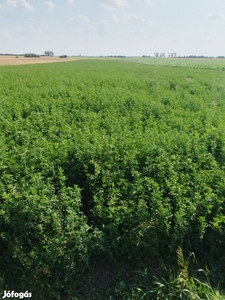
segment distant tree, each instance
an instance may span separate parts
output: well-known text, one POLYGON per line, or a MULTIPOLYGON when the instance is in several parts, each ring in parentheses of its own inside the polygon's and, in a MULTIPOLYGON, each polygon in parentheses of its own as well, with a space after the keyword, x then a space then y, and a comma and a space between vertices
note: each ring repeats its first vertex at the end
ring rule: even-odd
POLYGON ((45 50, 44 55, 49 56, 54 56, 54 52, 52 51, 46 51, 45 50))
POLYGON ((26 57, 41 57, 37 54, 31 53, 27 53, 23 56, 26 57))

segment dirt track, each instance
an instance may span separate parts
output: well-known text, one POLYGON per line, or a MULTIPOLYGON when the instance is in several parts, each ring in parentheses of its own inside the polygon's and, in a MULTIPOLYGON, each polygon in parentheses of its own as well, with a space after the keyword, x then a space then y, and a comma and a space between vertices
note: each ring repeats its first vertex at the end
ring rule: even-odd
POLYGON ((16 59, 16 56, 0 55, 0 66, 3 65, 12 65, 31 64, 43 63, 60 62, 73 61, 83 59, 85 58, 79 57, 69 57, 65 58, 53 57, 43 57, 45 56, 37 57, 30 57, 18 56, 16 59))

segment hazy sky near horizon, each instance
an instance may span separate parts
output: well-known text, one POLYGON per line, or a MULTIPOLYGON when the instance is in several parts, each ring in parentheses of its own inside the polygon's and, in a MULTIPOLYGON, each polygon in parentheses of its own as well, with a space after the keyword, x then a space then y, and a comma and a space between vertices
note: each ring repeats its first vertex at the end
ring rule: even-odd
POLYGON ((130 56, 153 55, 154 51, 168 53, 175 52, 179 55, 203 55, 212 56, 225 55, 225 0, 52 0, 46 1, 38 0, 0 0, 0 53, 33 53, 42 54, 47 50, 52 50, 57 55, 63 54, 72 55, 125 55, 130 56))

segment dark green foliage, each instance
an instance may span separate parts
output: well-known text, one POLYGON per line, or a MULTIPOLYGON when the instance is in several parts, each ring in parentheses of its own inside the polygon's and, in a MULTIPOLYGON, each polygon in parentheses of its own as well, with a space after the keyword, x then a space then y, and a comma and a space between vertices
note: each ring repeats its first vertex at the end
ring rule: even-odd
MULTIPOLYGON (((113 61, 88 61, 70 63, 0 68, 0 102, 1 106, 0 123, 0 271, 2 290, 30 290, 37 299, 100 299, 121 299, 133 291, 128 286, 138 285, 138 279, 132 275, 134 270, 141 269, 153 270, 153 275, 160 274, 162 264, 174 271, 177 267, 176 250, 182 248, 185 256, 194 251, 199 268, 208 267, 211 284, 224 286, 225 208, 224 200, 225 192, 224 180, 225 146, 224 120, 225 112, 224 95, 225 88, 223 71, 195 70, 179 68, 139 65, 113 61)), ((134 295, 129 299, 136 299, 134 295)))

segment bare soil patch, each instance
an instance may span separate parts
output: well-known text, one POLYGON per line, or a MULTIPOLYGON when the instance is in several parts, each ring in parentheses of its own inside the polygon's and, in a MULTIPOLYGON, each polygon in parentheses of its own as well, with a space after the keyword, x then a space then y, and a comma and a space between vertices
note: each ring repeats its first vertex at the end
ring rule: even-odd
POLYGON ((37 57, 31 57, 17 56, 19 57, 14 56, 4 55, 0 55, 0 66, 3 65, 15 65, 30 64, 47 63, 60 62, 73 61, 77 60, 84 59, 83 57, 70 57, 64 58, 54 57, 47 57, 43 56, 37 57))

